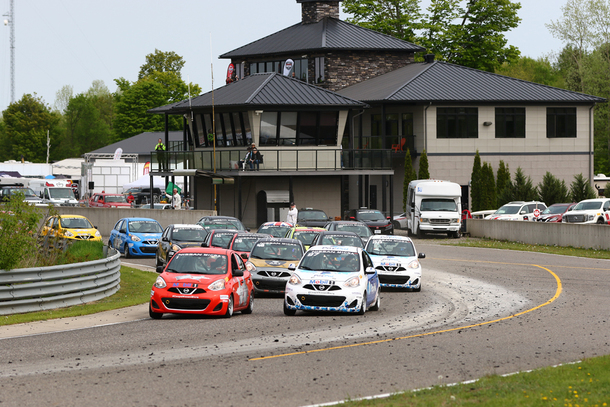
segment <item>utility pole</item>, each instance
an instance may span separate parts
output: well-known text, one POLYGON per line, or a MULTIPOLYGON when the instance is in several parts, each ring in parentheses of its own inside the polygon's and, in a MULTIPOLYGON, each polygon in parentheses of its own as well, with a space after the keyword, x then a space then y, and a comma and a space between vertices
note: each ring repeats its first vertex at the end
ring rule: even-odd
POLYGON ((10 26, 10 83, 11 103, 15 102, 15 42, 14 17, 14 0, 10 0, 10 11, 2 16, 8 17, 4 21, 5 26, 10 26))

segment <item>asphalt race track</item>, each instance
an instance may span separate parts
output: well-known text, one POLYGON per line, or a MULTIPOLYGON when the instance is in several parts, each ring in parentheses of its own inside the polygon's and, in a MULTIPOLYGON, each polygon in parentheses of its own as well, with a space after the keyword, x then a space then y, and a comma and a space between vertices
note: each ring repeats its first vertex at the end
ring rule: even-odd
MULTIPOLYGON (((146 305, 87 318, 0 328, 0 406, 100 406, 115 405, 138 406, 303 406, 475 379, 490 374, 502 374, 554 365, 610 353, 608 319, 610 315, 610 263, 606 261, 512 251, 443 246, 431 239, 415 240, 418 251, 426 253, 422 291, 418 293, 389 290, 382 291, 381 310, 361 316, 296 313, 295 317, 283 316, 281 297, 257 297, 253 315, 236 314, 231 320, 201 317, 166 316, 160 320, 149 319, 146 305)), ((154 266, 154 260, 128 260, 124 261, 154 266)))

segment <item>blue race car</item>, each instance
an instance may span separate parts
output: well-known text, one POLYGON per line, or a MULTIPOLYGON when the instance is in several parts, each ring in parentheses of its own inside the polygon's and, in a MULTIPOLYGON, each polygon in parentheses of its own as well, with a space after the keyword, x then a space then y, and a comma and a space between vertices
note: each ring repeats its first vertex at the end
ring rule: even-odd
POLYGON ((132 256, 155 256, 163 230, 159 222, 154 219, 148 218, 137 218, 124 218, 119 220, 115 225, 110 235, 108 246, 114 248, 124 255, 127 259, 132 256))

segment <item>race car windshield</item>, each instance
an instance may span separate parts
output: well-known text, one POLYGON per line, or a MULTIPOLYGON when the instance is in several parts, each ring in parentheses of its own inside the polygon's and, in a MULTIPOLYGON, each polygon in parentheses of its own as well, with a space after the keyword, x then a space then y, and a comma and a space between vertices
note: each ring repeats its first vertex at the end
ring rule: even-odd
POLYGON ((125 196, 121 195, 116 195, 118 196, 106 196, 105 199, 106 202, 121 203, 127 203, 125 196))
POLYGON ((318 251, 314 252, 311 251, 306 253, 299 266, 300 269, 319 271, 344 272, 349 272, 351 273, 360 271, 360 262, 359 257, 356 253, 322 252, 318 251))
POLYGON ((212 237, 211 241, 210 242, 210 246, 228 249, 232 240, 234 236, 234 234, 224 233, 215 233, 212 237))
POLYGON ((158 223, 154 222, 146 221, 129 221, 129 230, 134 233, 162 233, 163 231, 161 227, 158 223))
POLYGON ((326 214, 322 211, 302 211, 298 213, 298 221, 304 220, 306 221, 311 220, 316 221, 314 220, 326 221, 328 218, 326 214))
POLYGON ((377 211, 367 211, 363 212, 359 212, 358 215, 358 220, 367 221, 382 221, 386 220, 386 219, 381 212, 377 211))
POLYGON ((284 237, 286 233, 290 228, 289 226, 262 226, 258 231, 258 233, 263 233, 272 235, 274 237, 284 237))
POLYGON ((415 251, 413 246, 411 242, 393 241, 389 240, 385 241, 380 241, 376 240, 378 241, 369 242, 366 249, 369 254, 374 255, 396 256, 411 257, 415 256, 415 251))
POLYGON ((245 252, 250 252, 255 244, 260 238, 236 238, 234 241, 232 249, 236 251, 245 252))
POLYGON ((293 237, 300 241, 305 245, 311 245, 314 239, 319 233, 320 232, 308 231, 295 231, 293 237))
POLYGON ((60 223, 62 228, 71 229, 92 229, 93 227, 88 219, 82 218, 61 218, 60 223))
POLYGON ((265 242, 263 243, 256 244, 252 250, 250 257, 265 260, 284 260, 288 261, 293 260, 299 260, 303 255, 301 247, 297 244, 277 243, 265 242))
POLYGON ((338 224, 336 228, 338 230, 345 231, 354 232, 360 236, 361 237, 367 237, 371 234, 370 230, 367 226, 363 225, 342 224, 338 224))
POLYGON ((362 240, 356 236, 352 236, 344 235, 346 236, 338 235, 325 235, 321 240, 320 244, 323 245, 351 246, 363 248, 362 240))
POLYGON ((231 229, 236 230, 238 229, 234 224, 229 222, 223 223, 218 222, 220 223, 213 222, 215 223, 203 223, 199 224, 202 225, 206 230, 227 229, 231 229))
POLYGON ((165 271, 170 273, 193 274, 204 274, 217 275, 226 274, 228 271, 228 266, 227 256, 223 255, 207 253, 178 253, 173 258, 165 271))
POLYGON ((446 211, 453 212, 457 211, 457 206, 454 200, 450 199, 423 199, 421 203, 420 211, 446 211))
POLYGON ((198 229, 193 229, 182 228, 178 229, 174 229, 172 235, 173 241, 196 242, 203 242, 208 233, 204 230, 198 229))

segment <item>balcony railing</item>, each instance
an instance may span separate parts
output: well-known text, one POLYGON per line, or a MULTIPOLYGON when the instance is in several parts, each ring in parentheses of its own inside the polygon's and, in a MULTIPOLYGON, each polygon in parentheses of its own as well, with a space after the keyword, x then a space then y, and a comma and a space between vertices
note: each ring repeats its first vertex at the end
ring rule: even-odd
MULTIPOLYGON (((263 161, 260 165, 260 171, 321 171, 344 170, 391 170, 393 150, 365 150, 357 149, 353 150, 335 149, 295 149, 279 148, 273 149, 258 150, 263 157, 263 161)), ((160 158, 166 160, 168 171, 183 169, 197 169, 211 171, 215 169, 219 171, 238 170, 240 163, 246 153, 243 149, 217 149, 215 153, 211 150, 207 150, 183 152, 168 151, 164 152, 151 152, 152 172, 161 172, 159 163, 160 158)))

